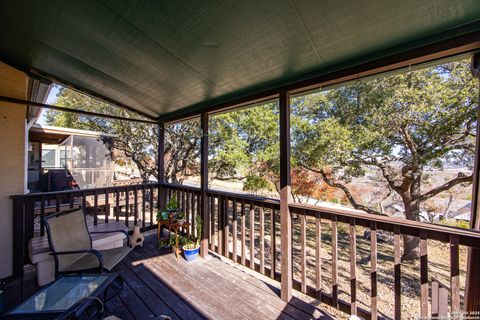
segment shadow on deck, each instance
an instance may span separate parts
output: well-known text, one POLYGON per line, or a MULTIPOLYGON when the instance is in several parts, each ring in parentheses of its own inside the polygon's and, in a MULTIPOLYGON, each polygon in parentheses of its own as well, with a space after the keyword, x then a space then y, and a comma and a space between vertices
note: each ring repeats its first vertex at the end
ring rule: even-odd
MULTIPOLYGON (((123 278, 125 283, 121 292, 106 304, 112 313, 123 320, 132 319, 154 319, 160 315, 169 316, 173 319, 301 319, 321 318, 332 319, 329 315, 317 307, 294 297, 288 305, 279 298, 279 288, 245 271, 210 254, 207 258, 189 262, 181 258, 177 261, 174 254, 156 248, 156 235, 146 236, 144 247, 133 250, 126 259, 114 269, 123 278)), ((19 302, 19 285, 8 284, 6 288, 7 302, 10 306, 19 302)), ((34 285, 35 277, 26 276, 24 282, 25 297, 31 295, 36 289, 34 285)))

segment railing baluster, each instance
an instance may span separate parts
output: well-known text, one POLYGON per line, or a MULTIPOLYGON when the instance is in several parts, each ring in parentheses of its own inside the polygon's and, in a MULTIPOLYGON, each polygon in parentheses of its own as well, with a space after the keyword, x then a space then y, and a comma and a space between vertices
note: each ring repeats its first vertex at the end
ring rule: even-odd
POLYGON ((142 185, 142 228, 145 228, 146 212, 146 190, 145 185, 142 185))
POLYGON ((28 248, 29 240, 33 238, 34 236, 34 218, 35 202, 34 198, 27 198, 25 205, 25 238, 24 249, 26 254, 25 257, 28 257, 28 248))
POLYGON ((356 240, 355 219, 351 217, 350 222, 350 228, 349 226, 350 234, 349 233, 350 241, 350 286, 351 306, 350 313, 353 315, 357 315, 356 286, 357 288, 356 277, 356 240))
POLYGON ((400 230, 399 226, 395 225, 394 228, 394 291, 395 295, 394 304, 394 319, 401 319, 401 252, 401 248, 400 244, 401 238, 400 230))
POLYGON ((264 239, 265 235, 264 216, 264 207, 263 205, 259 207, 260 212, 259 213, 259 217, 260 221, 259 223, 260 231, 259 236, 260 256, 260 272, 265 275, 265 243, 264 239))
POLYGON ((193 191, 191 194, 191 222, 190 227, 191 225, 191 231, 190 231, 193 236, 196 236, 195 228, 196 216, 196 210, 195 205, 196 203, 195 198, 195 194, 193 191))
POLYGON ((271 212, 271 274, 271 278, 275 279, 276 265, 276 216, 275 211, 272 207, 271 212))
POLYGON ((338 250, 337 227, 337 216, 332 214, 332 221, 331 219, 332 229, 332 303, 335 308, 338 308, 338 254, 338 250))
POLYGON ((175 192, 176 199, 177 205, 180 205, 181 197, 180 192, 181 194, 181 189, 177 189, 175 192))
POLYGON ((241 199, 241 264, 244 265, 246 264, 246 230, 245 207, 245 201, 241 199))
POLYGON ((306 220, 305 211, 303 211, 300 215, 299 213, 300 221, 300 236, 301 258, 301 291, 302 293, 306 293, 306 275, 307 271, 306 266, 306 220))
POLYGON ((154 213, 153 203, 153 199, 154 191, 153 186, 150 186, 149 206, 150 216, 150 222, 149 226, 152 227, 154 224, 154 217, 153 213, 154 213))
POLYGON ((139 207, 138 200, 138 189, 137 185, 135 185, 133 190, 134 194, 134 225, 136 226, 138 223, 138 205, 139 207))
POLYGON ((45 234, 45 227, 44 222, 42 218, 45 214, 45 196, 42 196, 40 200, 40 236, 44 236, 45 234))
POLYGON ((229 222, 228 215, 229 201, 228 197, 224 197, 224 200, 222 205, 223 211, 223 215, 222 219, 223 223, 223 241, 224 249, 223 247, 224 256, 228 258, 230 257, 229 252, 229 222))
POLYGON ((237 212, 237 199, 233 197, 232 204, 232 253, 233 261, 237 262, 237 248, 238 244, 237 225, 237 217, 238 219, 237 212))
MULTIPOLYGON (((191 205, 190 196, 190 192, 187 191, 186 194, 186 199, 185 216, 186 222, 190 223, 190 203, 191 205)), ((190 231, 189 233, 190 227, 187 227, 187 235, 190 235, 190 231)))
POLYGON ((250 268, 254 270, 255 270, 255 211, 254 204, 250 202, 250 268))
POLYGON ((25 198, 14 198, 13 201, 13 275, 18 276, 23 275, 24 272, 25 256, 28 252, 25 243, 27 243, 25 230, 26 218, 28 218, 25 213, 25 198))
POLYGON ((223 204, 223 197, 219 195, 217 202, 217 211, 218 215, 217 226, 218 230, 217 231, 217 237, 218 235, 217 244, 218 244, 217 251, 218 254, 222 254, 223 246, 223 219, 222 214, 223 208, 222 210, 223 204))
POLYGON ((316 231, 315 235, 316 245, 315 251, 316 263, 316 272, 315 285, 317 293, 317 298, 320 302, 321 300, 321 294, 322 274, 322 270, 321 247, 321 222, 320 213, 316 211, 315 217, 315 221, 316 231))
MULTIPOLYGON (((116 221, 119 221, 120 211, 120 195, 119 190, 117 187, 115 190, 115 199, 116 203, 115 208, 115 213, 116 221)), ((153 198, 153 195, 152 196, 153 198)))
POLYGON ((421 297, 420 308, 420 312, 421 318, 428 319, 428 271, 427 234, 425 231, 420 231, 420 245, 419 249, 420 259, 420 293, 421 297))
POLYGON ((55 208, 56 212, 59 212, 60 210, 60 205, 61 201, 60 196, 61 195, 57 194, 55 196, 55 208))
POLYGON ((98 205, 98 193, 96 189, 94 192, 94 223, 95 227, 98 223, 98 205))
POLYGON ((457 315, 460 310, 460 294, 459 289, 460 291, 459 266, 459 235, 450 234, 450 264, 451 302, 451 313, 457 313, 457 315))
POLYGON ((181 204, 182 210, 186 211, 186 190, 182 190, 181 200, 181 204))
POLYGON ((108 189, 105 189, 104 194, 105 192, 105 203, 104 207, 105 215, 105 223, 108 223, 109 219, 110 210, 109 199, 109 193, 108 189))
POLYGON ((210 249, 211 251, 215 251, 215 197, 212 195, 210 195, 210 220, 211 225, 210 230, 210 249))
POLYGON ((130 194, 128 188, 129 187, 126 187, 125 192, 125 224, 128 228, 129 226, 129 217, 130 207, 129 202, 130 194))
MULTIPOLYGON (((196 209, 197 207, 196 215, 197 215, 201 217, 201 205, 202 207, 201 201, 201 197, 202 199, 201 193, 197 193, 196 200, 196 209)), ((197 237, 201 238, 202 235, 196 234, 197 237)), ((196 224, 196 221, 195 222, 196 224)))
POLYGON ((376 222, 371 221, 370 224, 370 236, 371 258, 371 314, 372 320, 376 320, 378 315, 377 314, 377 229, 376 222))

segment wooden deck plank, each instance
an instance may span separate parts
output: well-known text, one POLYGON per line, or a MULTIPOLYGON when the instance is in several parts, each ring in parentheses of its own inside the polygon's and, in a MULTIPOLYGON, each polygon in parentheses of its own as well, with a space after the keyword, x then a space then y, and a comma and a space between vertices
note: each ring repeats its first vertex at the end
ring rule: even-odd
MULTIPOLYGON (((282 314, 282 309, 274 306, 270 304, 264 299, 265 295, 259 292, 257 288, 252 288, 248 282, 232 280, 231 268, 226 269, 230 272, 225 272, 226 268, 220 269, 218 268, 209 261, 216 258, 210 257, 207 262, 202 264, 202 267, 195 270, 195 275, 197 275, 203 279, 211 279, 206 284, 216 292, 224 296, 227 303, 235 306, 244 310, 245 315, 251 317, 262 317, 263 319, 280 317, 285 318, 282 314)), ((202 284, 202 282, 197 282, 198 286, 202 284)), ((171 264, 174 260, 168 259, 171 264)))
POLYGON ((150 258, 146 264, 151 271, 154 272, 172 287, 177 288, 182 297, 188 300, 195 308, 199 309, 202 313, 206 314, 208 318, 219 319, 228 317, 230 319, 245 319, 242 311, 225 302, 226 297, 222 295, 216 290, 205 283, 201 285, 197 284, 195 279, 196 275, 191 272, 187 274, 184 267, 181 271, 180 266, 173 266, 164 259, 171 255, 165 255, 160 258, 156 257, 150 258))
POLYGON ((112 299, 107 302, 106 306, 111 314, 116 316, 123 320, 135 320, 135 318, 120 298, 119 296, 114 296, 112 299))
POLYGON ((115 271, 123 278, 125 284, 129 286, 131 290, 135 293, 154 315, 157 316, 163 315, 171 317, 173 319, 181 319, 172 309, 161 300, 156 297, 153 291, 140 280, 129 268, 123 261, 115 267, 115 271))
MULTIPOLYGON (((280 300, 278 296, 272 296, 264 299, 265 295, 264 292, 259 292, 259 288, 253 288, 242 279, 234 278, 230 272, 234 272, 236 269, 225 264, 220 269, 212 264, 213 258, 196 261, 197 266, 183 261, 177 262, 172 254, 167 256, 162 256, 161 261, 157 261, 158 257, 154 257, 152 263, 156 263, 156 267, 165 271, 165 263, 170 264, 170 267, 182 270, 185 278, 189 278, 198 287, 207 287, 216 294, 216 299, 228 304, 234 309, 240 311, 242 317, 255 318, 260 316, 264 319, 274 318, 277 319, 291 319, 286 313, 282 313, 282 309, 287 305, 280 300), (269 302, 273 300, 281 303, 274 308, 269 302), (265 314, 265 310, 270 311, 265 314)), ((297 318, 305 318, 306 313, 299 313, 297 318)), ((222 313, 216 315, 208 315, 214 318, 223 317, 222 313)), ((228 311, 231 315, 232 308, 228 311)), ((291 305, 286 308, 293 308, 291 305)), ((147 251, 152 249, 147 247, 147 251)), ((151 256, 155 256, 154 251, 151 256)))
POLYGON ((238 282, 243 281, 248 283, 252 286, 251 291, 255 294, 259 293, 259 297, 255 297, 255 299, 264 299, 266 303, 272 304, 278 308, 283 310, 283 312, 296 319, 305 319, 313 315, 316 317, 329 315, 323 313, 320 309, 297 298, 291 300, 290 304, 287 304, 279 298, 280 294, 280 288, 271 285, 256 277, 252 276, 249 274, 236 267, 230 266, 226 266, 224 262, 216 258, 211 258, 207 267, 211 268, 214 264, 218 270, 218 272, 224 274, 227 267, 229 271, 229 277, 236 282, 237 281, 234 277, 238 278, 238 282))
POLYGON ((135 319, 154 319, 154 316, 152 312, 145 304, 130 287, 128 283, 124 283, 122 290, 118 294, 118 296, 129 311, 133 314, 135 319))
POLYGON ((145 267, 144 263, 140 262, 144 257, 135 249, 125 260, 125 262, 128 266, 138 277, 144 284, 144 285, 149 287, 154 294, 156 296, 171 308, 181 319, 201 319, 205 317, 195 310, 186 302, 182 299, 169 287, 145 267))
MULTIPOLYGON (((288 304, 280 299, 279 285, 272 280, 248 269, 220 259, 216 256, 211 254, 205 259, 199 258, 194 262, 188 262, 183 259, 177 260, 173 254, 156 248, 156 235, 148 235, 143 248, 137 247, 114 269, 125 282, 121 292, 107 303, 108 310, 114 315, 122 319, 154 319, 160 315, 166 315, 174 319, 281 319, 289 320, 296 319, 331 318, 315 306, 294 297, 288 304)), ((29 279, 28 287, 36 279, 29 279)), ((19 297, 19 289, 16 292, 19 297)))

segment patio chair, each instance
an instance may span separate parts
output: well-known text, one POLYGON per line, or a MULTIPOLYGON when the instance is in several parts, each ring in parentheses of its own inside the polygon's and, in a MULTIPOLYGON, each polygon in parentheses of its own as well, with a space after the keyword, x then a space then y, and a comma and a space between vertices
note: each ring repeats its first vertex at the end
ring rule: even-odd
POLYGON ((91 234, 96 233, 105 233, 120 232, 125 234, 128 243, 128 233, 123 230, 99 232, 89 232, 88 229, 85 214, 81 208, 52 214, 42 218, 47 230, 49 246, 55 261, 55 278, 62 274, 81 273, 99 273, 105 271, 110 271, 132 250, 129 246, 103 250, 96 250, 92 248, 92 243, 91 234))

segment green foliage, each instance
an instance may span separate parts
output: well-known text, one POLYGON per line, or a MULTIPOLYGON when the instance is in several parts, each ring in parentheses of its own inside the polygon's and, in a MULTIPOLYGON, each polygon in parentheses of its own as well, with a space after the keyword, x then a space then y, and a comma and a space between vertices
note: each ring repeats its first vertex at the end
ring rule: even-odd
POLYGON ((177 201, 176 193, 174 192, 170 198, 168 202, 165 207, 165 210, 168 211, 179 209, 179 207, 177 201))
POLYGON ((162 220, 168 220, 169 218, 169 213, 173 212, 177 212, 175 214, 175 218, 177 219, 181 219, 185 216, 184 215, 183 211, 179 210, 180 208, 177 201, 176 192, 174 192, 165 206, 163 210, 159 211, 157 214, 157 221, 162 220))
MULTIPOLYGON (((478 81, 471 76, 468 59, 366 81, 358 81, 352 84, 313 94, 292 99, 292 144, 293 164, 302 166, 319 173, 333 186, 342 188, 354 207, 369 210, 379 206, 374 202, 370 208, 355 202, 349 183, 353 178, 365 176, 367 168, 376 168, 385 184, 407 202, 404 206, 412 212, 406 212, 409 219, 418 216, 418 206, 429 198, 446 190, 449 186, 437 185, 425 190, 431 178, 424 173, 427 169, 442 169, 447 161, 472 170, 475 144, 478 92, 478 81)), ((452 179, 452 184, 470 183, 471 179, 466 174, 462 177, 452 179)))
POLYGON ((184 238, 183 236, 184 242, 182 245, 183 249, 192 250, 198 248, 200 245, 200 241, 198 238, 186 236, 184 238))
MULTIPOLYGON (((175 245, 176 243, 176 239, 174 234, 170 234, 168 238, 162 239, 158 242, 158 247, 161 248, 167 248, 175 245)), ((180 241, 180 236, 179 238, 179 243, 180 241)))
POLYGON ((256 193, 262 190, 266 190, 270 191, 272 190, 272 186, 270 182, 265 179, 264 177, 253 174, 248 174, 244 182, 243 186, 243 190, 246 191, 256 193))
MULTIPOLYGON (((247 179, 247 190, 256 191, 255 182, 261 181, 252 177, 260 176, 274 184, 278 179, 279 159, 278 155, 279 151, 278 106, 275 102, 263 105, 211 116, 209 126, 209 171, 212 179, 225 180, 238 179, 243 180, 247 179)), ((268 183, 262 185, 268 187, 268 183)))
MULTIPOLYGON (((158 130, 156 125, 107 119, 79 114, 61 112, 53 110, 47 110, 45 115, 46 123, 53 126, 81 129, 116 134, 117 136, 114 142, 114 147, 134 162, 140 171, 143 179, 148 180, 151 175, 157 178, 157 171, 156 164, 158 140, 158 130)), ((97 99, 87 96, 66 88, 60 88, 55 104, 63 107, 124 117, 129 118, 142 118, 136 114, 103 102, 97 99)))

